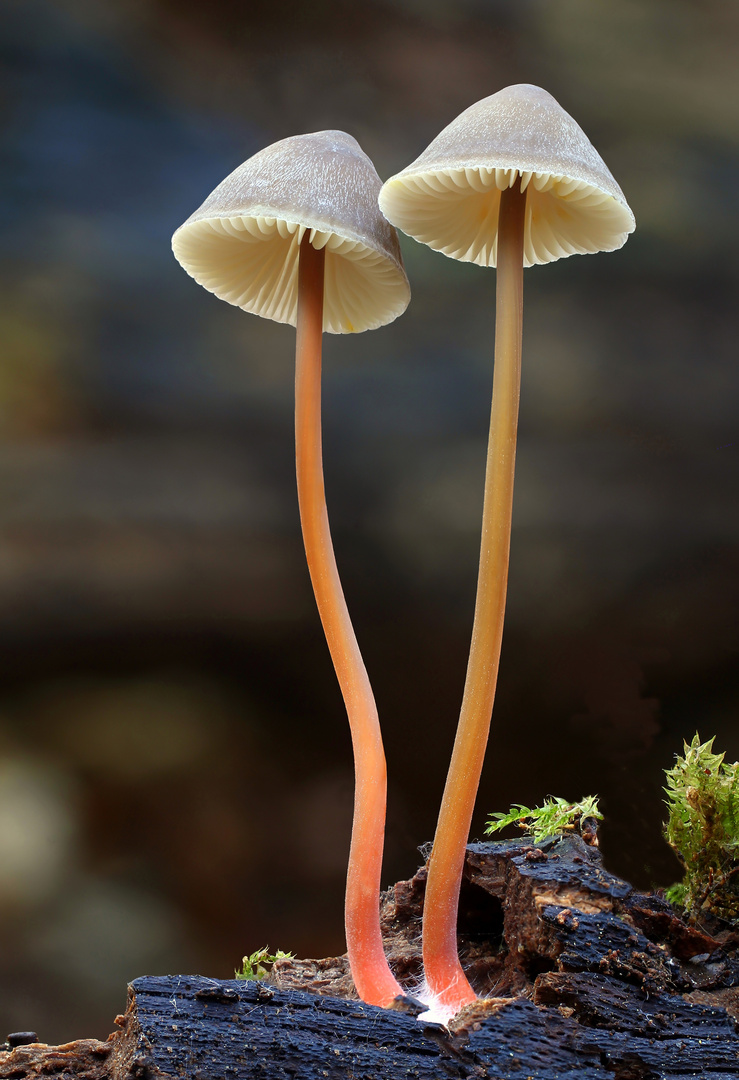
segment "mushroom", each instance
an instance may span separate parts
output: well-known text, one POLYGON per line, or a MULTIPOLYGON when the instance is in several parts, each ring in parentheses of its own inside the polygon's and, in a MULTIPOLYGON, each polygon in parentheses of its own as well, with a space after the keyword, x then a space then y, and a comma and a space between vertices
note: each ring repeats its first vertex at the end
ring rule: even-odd
POLYGON ((423 926, 423 955, 428 997, 436 1014, 447 1017, 476 998, 459 962, 456 944, 457 911, 464 855, 489 732, 500 655, 508 574, 521 356, 523 267, 572 255, 621 248, 636 222, 617 183, 580 127, 545 90, 525 84, 508 87, 474 104, 444 129, 416 161, 384 184, 378 201, 385 216, 406 233, 453 258, 497 268, 493 397, 485 485, 479 574, 471 647, 460 717, 428 869, 423 926))
POLYGON ((340 131, 326 131, 286 138, 258 152, 228 176, 172 237, 174 256, 194 279, 217 296, 252 313, 296 326, 296 456, 299 509, 307 561, 318 609, 350 722, 356 777, 354 812, 346 891, 345 922, 350 967, 360 999, 387 1007, 402 991, 391 972, 384 953, 379 922, 379 897, 386 801, 386 765, 376 705, 345 602, 330 535, 323 482, 320 395, 322 333, 356 333, 389 323, 404 311, 411 297, 396 233, 379 212, 377 198, 381 183, 372 163, 352 137, 340 131))

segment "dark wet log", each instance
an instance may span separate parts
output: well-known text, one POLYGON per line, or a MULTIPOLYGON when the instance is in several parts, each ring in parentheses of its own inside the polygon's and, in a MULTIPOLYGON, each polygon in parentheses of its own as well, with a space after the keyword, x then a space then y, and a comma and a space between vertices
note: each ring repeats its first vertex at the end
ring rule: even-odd
POLYGON ((522 997, 471 1010, 463 1027, 451 1032, 400 1013, 367 1006, 359 1002, 294 991, 281 991, 259 983, 220 983, 198 978, 142 979, 133 984, 126 1034, 132 1049, 127 1077, 185 1077, 202 1080, 218 1077, 317 1080, 345 1080, 350 1076, 381 1080, 489 1077, 544 1080, 588 1080, 598 1078, 673 1078, 699 1075, 719 1079, 739 1076, 739 1042, 734 1023, 724 1010, 689 1003, 677 996, 647 995, 608 976, 549 974, 538 979, 535 1002, 522 997))
MULTIPOLYGON (((94 1080, 228 1080, 387 1080, 491 1077, 502 1080, 671 1080, 690 1077, 723 1080, 739 1078, 739 962, 736 932, 724 924, 689 925, 659 897, 641 895, 603 869, 598 851, 575 837, 536 846, 520 842, 473 845, 468 850, 460 916, 460 950, 481 999, 447 1027, 426 1023, 411 1012, 377 1009, 355 1000, 344 959, 277 962, 268 983, 221 982, 194 976, 142 978, 130 986, 129 1006, 118 1033, 87 1056, 79 1068, 59 1054, 67 1048, 45 1048, 51 1058, 41 1067, 42 1048, 24 1046, 0 1056, 0 1078, 76 1075, 94 1080)), ((411 881, 399 883, 384 896, 383 925, 391 961, 404 978, 419 972, 419 922, 426 875, 422 869, 411 881)))

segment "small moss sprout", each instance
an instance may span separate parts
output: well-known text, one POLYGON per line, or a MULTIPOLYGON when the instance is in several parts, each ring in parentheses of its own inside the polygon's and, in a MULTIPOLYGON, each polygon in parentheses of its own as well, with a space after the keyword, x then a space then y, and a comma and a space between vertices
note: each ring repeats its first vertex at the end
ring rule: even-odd
POLYGON ((282 959, 291 959, 294 954, 277 949, 274 955, 270 953, 267 945, 242 958, 242 968, 235 971, 235 979, 240 980, 262 980, 268 977, 275 962, 282 959))
POLYGON ((664 836, 677 855, 685 870, 683 880, 666 891, 667 899, 693 913, 708 912, 728 920, 739 920, 739 763, 725 764, 724 755, 713 753, 714 738, 702 744, 697 733, 690 744, 684 742, 684 756, 677 756, 674 767, 666 771, 668 819, 664 836))
POLYGON ((583 822, 602 820, 603 816, 599 809, 597 796, 587 796, 579 802, 573 803, 559 797, 547 797, 541 807, 530 809, 521 804, 516 804, 506 813, 498 812, 491 815, 485 834, 490 835, 510 825, 517 825, 531 835, 533 842, 537 844, 548 838, 572 831, 583 832, 583 822))

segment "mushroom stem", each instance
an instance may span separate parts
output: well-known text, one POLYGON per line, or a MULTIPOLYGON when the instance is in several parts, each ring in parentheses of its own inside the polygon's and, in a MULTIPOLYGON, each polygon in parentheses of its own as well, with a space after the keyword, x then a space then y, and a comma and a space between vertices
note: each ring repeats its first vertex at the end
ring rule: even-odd
POLYGON ((386 1007, 403 992, 391 972, 383 949, 379 919, 379 899, 386 803, 386 766, 376 704, 347 609, 333 551, 324 492, 321 429, 321 373, 325 250, 312 247, 307 230, 300 245, 296 356, 296 464, 300 518, 308 566, 319 613, 349 718, 355 763, 355 800, 346 892, 345 915, 347 945, 352 974, 359 997, 369 1003, 386 1007))
POLYGON ((423 956, 426 981, 436 1006, 453 1013, 476 998, 460 964, 457 949, 457 914, 465 851, 489 733, 501 649, 508 574, 521 363, 523 286, 523 250, 526 197, 517 178, 515 185, 501 192, 497 248, 495 356, 492 406, 486 472, 478 585, 471 645, 461 712, 429 864, 423 919, 423 956))

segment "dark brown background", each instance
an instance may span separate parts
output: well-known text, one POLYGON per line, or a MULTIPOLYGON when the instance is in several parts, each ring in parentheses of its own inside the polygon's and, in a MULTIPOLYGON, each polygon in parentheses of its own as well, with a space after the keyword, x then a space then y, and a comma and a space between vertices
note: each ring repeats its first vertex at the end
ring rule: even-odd
MULTIPOLYGON (((492 740, 473 831, 480 835, 487 812, 554 794, 600 793, 607 817, 602 840, 608 867, 645 886, 673 881, 677 868, 661 838, 663 769, 696 729, 739 758, 737 640, 739 588, 737 289, 739 114, 739 8, 730 0, 628 0, 601 6, 585 0, 388 0, 250 3, 240 0, 6 0, 0 13, 2 156, 0 335, 0 1031, 31 1027, 48 1041, 107 1034, 132 976, 187 970, 228 978, 243 953, 265 944, 317 956, 343 950, 342 895, 351 806, 350 738, 303 566, 292 469, 292 331, 238 312, 196 287, 172 259, 168 237, 222 177, 258 148, 286 135, 336 126, 356 135, 384 178, 404 166, 464 107, 513 81, 544 85, 585 128, 627 194, 639 227, 622 251, 527 270, 523 394, 508 617, 492 740)), ((414 297, 407 314, 385 330, 325 342, 325 449, 328 497, 340 567, 385 726, 390 781, 386 882, 413 872, 417 844, 431 838, 461 694, 472 613, 491 373, 494 275, 402 240, 414 297)))

